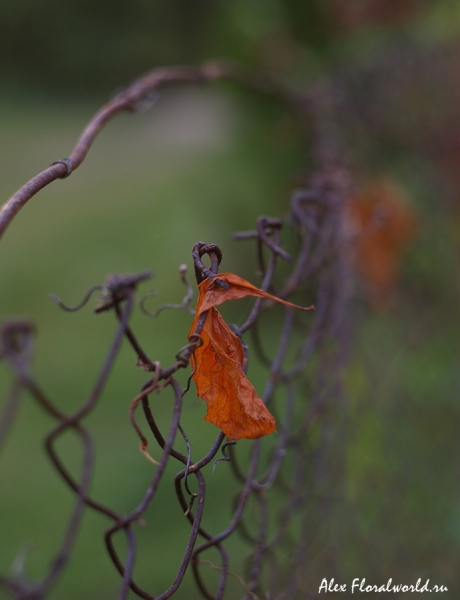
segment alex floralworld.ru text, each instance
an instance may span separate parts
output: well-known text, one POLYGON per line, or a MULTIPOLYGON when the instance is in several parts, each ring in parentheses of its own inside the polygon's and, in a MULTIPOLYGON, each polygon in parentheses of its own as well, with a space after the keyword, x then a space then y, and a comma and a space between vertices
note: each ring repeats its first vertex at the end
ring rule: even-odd
MULTIPOLYGON (((391 577, 386 584, 380 585, 366 584, 366 579, 355 578, 351 585, 351 592, 396 592, 444 592, 448 591, 447 587, 434 585, 430 587, 428 578, 423 586, 420 577, 415 585, 394 584, 391 577)), ((341 584, 335 583, 334 579, 329 580, 324 577, 319 587, 318 593, 325 592, 347 592, 347 584, 341 584)))

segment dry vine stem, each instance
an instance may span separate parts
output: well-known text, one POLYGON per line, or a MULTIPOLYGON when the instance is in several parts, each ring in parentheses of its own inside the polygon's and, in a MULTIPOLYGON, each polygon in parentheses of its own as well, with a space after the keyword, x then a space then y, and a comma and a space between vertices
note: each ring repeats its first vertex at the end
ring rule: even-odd
MULTIPOLYGON (((281 244, 282 220, 260 216, 254 230, 234 234, 239 240, 253 240, 262 276, 260 288, 287 300, 295 295, 296 303, 317 305, 315 313, 303 319, 290 308, 275 308, 261 298, 255 301, 246 322, 232 328, 243 342, 245 371, 253 355, 265 366, 267 375, 261 399, 277 417, 279 435, 251 441, 249 458, 246 462, 234 445, 224 445, 223 460, 229 461, 234 477, 233 513, 227 527, 219 532, 206 531, 201 524, 206 496, 205 467, 214 461, 225 437, 221 431, 205 455, 193 458, 191 445, 180 421, 183 398, 189 387, 181 389, 175 377, 178 371, 187 367, 195 350, 202 342, 201 333, 207 313, 201 315, 187 344, 179 350, 172 364, 166 367, 151 359, 129 324, 137 288, 149 274, 110 276, 105 283, 90 290, 102 290, 102 300, 95 312, 113 311, 119 322, 105 360, 87 399, 74 414, 64 414, 37 383, 30 362, 34 328, 22 321, 5 322, 1 331, 1 354, 14 376, 0 425, 0 443, 12 426, 20 394, 26 392, 57 422, 45 441, 46 452, 58 473, 76 497, 64 536, 47 571, 39 581, 30 584, 22 575, 0 576, 0 584, 17 600, 45 598, 71 557, 84 510, 88 507, 106 516, 111 523, 105 534, 106 549, 121 578, 118 600, 126 599, 130 590, 145 600, 170 598, 178 590, 190 565, 202 598, 223 599, 231 575, 243 583, 241 591, 245 598, 305 598, 309 587, 307 557, 317 550, 335 500, 330 488, 339 484, 340 460, 332 454, 339 446, 343 430, 338 417, 343 400, 340 373, 346 354, 347 269, 343 215, 349 180, 337 158, 337 141, 323 125, 327 115, 315 108, 315 102, 287 91, 261 75, 250 74, 228 64, 209 63, 201 67, 159 69, 139 79, 100 110, 88 124, 70 157, 57 161, 27 183, 3 207, 0 213, 0 233, 4 233, 17 212, 43 187, 58 178, 68 177, 84 160, 100 129, 121 110, 135 111, 153 92, 166 86, 183 83, 203 83, 228 78, 241 85, 278 98, 290 109, 296 110, 302 122, 310 122, 316 135, 316 171, 293 193, 287 228, 297 250, 288 254, 281 244), (158 465, 137 506, 124 516, 91 496, 89 483, 94 466, 92 435, 82 421, 99 400, 123 340, 130 345, 140 365, 152 373, 139 392, 133 391, 130 416, 144 451, 155 441, 158 465), (156 494, 167 464, 171 459, 181 467, 174 479, 179 519, 184 514, 190 525, 186 547, 178 550, 179 568, 169 587, 161 592, 145 589, 132 577, 136 556, 135 524, 142 518, 156 494), (82 475, 78 481, 71 475, 56 447, 56 441, 70 430, 77 434, 82 444, 82 475), (238 531, 248 544, 247 569, 242 575, 234 574, 225 541, 238 531), (148 397, 153 393, 169 394, 172 414, 168 431, 160 431, 148 397), (211 590, 206 579, 209 562, 202 556, 213 547, 220 557, 218 586, 211 590), (284 316, 275 351, 266 349, 267 331, 273 343, 273 325, 282 309, 284 316), (292 265, 281 286, 274 283, 279 260, 292 265), (120 556, 113 540, 118 531, 126 535, 127 556, 120 556), (178 433, 185 439, 187 454, 179 453, 174 444, 178 433), (133 416, 137 406, 142 406, 145 422, 142 428, 133 416), (283 497, 282 509, 273 507, 271 500, 274 491, 283 497), (196 479, 197 493, 190 492, 188 478, 196 479), (246 518, 250 507, 254 509, 250 524, 246 518), (252 335, 250 344, 242 338, 249 331, 252 335)), ((192 252, 197 283, 216 274, 223 255, 218 245, 197 242, 192 252), (209 269, 202 261, 207 254, 211 262, 209 269)), ((184 270, 180 274, 188 292, 181 304, 163 307, 189 309, 191 294, 184 270)))
POLYGON ((44 187, 57 179, 67 177, 82 164, 86 157, 92 144, 100 131, 114 116, 123 111, 136 112, 158 90, 178 84, 203 84, 222 79, 229 79, 260 92, 279 98, 292 105, 296 104, 297 100, 293 93, 289 94, 281 87, 262 75, 255 75, 237 68, 230 64, 213 62, 198 67, 174 67, 156 70, 140 78, 124 91, 120 93, 94 115, 85 129, 69 157, 54 161, 52 165, 34 177, 15 193, 2 207, 0 211, 0 238, 14 217, 31 198, 44 187))

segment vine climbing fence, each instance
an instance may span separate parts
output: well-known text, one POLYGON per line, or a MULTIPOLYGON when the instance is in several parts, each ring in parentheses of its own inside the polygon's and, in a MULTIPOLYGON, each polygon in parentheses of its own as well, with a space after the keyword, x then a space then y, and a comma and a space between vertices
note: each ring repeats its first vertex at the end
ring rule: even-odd
MULTIPOLYGON (((198 354, 209 341, 205 325, 219 300, 197 315, 184 347, 182 338, 177 340, 177 353, 168 364, 160 363, 142 343, 131 321, 133 307, 140 302, 148 319, 144 293, 137 291, 151 274, 109 275, 104 283, 91 288, 79 305, 70 307, 55 297, 61 309, 75 312, 99 293, 95 314, 110 310, 117 319, 112 341, 90 394, 76 411, 68 413, 40 386, 31 362, 35 327, 25 320, 5 320, 0 333, 2 366, 10 373, 11 385, 0 416, 0 446, 12 428, 21 396, 27 394, 56 422, 44 440, 47 457, 74 497, 73 508, 48 568, 36 582, 28 581, 22 573, 0 576, 1 587, 17 600, 47 598, 64 570, 69 566, 85 512, 94 510, 106 517, 105 548, 120 578, 119 599, 138 596, 145 599, 179 597, 185 573, 190 568, 196 583, 196 597, 229 598, 228 581, 237 579, 242 598, 308 598, 318 588, 311 585, 311 565, 317 553, 325 554, 332 573, 336 556, 326 534, 330 516, 337 506, 342 471, 345 401, 341 380, 350 337, 348 305, 350 279, 349 238, 344 213, 351 183, 340 154, 340 142, 328 116, 328 89, 320 88, 304 95, 288 90, 264 76, 225 63, 210 63, 198 68, 165 68, 148 73, 114 98, 91 119, 70 156, 57 161, 23 186, 0 210, 0 233, 4 233, 18 211, 46 185, 69 176, 80 166, 101 129, 121 111, 135 112, 152 104, 159 90, 175 85, 207 84, 224 79, 275 99, 294 114, 314 157, 290 199, 289 214, 282 220, 274 216, 260 216, 251 230, 235 232, 235 238, 256 255, 261 275, 248 319, 229 328, 240 362, 232 377, 243 379, 249 365, 258 361, 265 371, 265 382, 257 394, 276 420, 277 433, 266 436, 229 434, 224 418, 208 451, 198 456, 181 421, 181 409, 199 377, 206 388, 206 377, 198 354), (130 420, 146 457, 156 463, 137 505, 121 513, 92 494, 91 481, 96 462, 93 436, 84 419, 98 404, 122 344, 127 344, 146 373, 144 385, 127 399, 130 420), (183 547, 174 548, 179 568, 167 589, 147 588, 136 579, 136 526, 154 500, 171 464, 177 468, 170 503, 176 503, 177 520, 188 520, 188 538, 183 547), (231 515, 224 529, 216 531, 204 528, 201 521, 207 506, 207 483, 214 470, 225 467, 232 472, 232 496, 219 500, 227 505, 231 515), (76 479, 59 449, 59 439, 75 433, 81 441, 81 476, 76 479), (247 550, 242 571, 237 571, 229 542, 235 536, 243 537, 247 550), (159 395, 170 405, 170 423, 160 427, 152 397, 159 395), (314 304, 314 310, 305 314, 288 305, 281 307, 270 296, 305 307, 314 304), (240 449, 237 437, 251 437, 249 458, 240 449), (185 388, 179 382, 178 375, 185 370, 190 377, 185 388), (211 583, 206 574, 214 567, 219 578, 211 583), (115 540, 124 535, 126 545, 123 554, 115 540), (218 561, 208 559, 209 550, 220 557, 218 561)), ((234 279, 226 274, 220 239, 196 242, 191 253, 197 283, 231 299, 234 279)), ((179 274, 184 285, 183 302, 161 306, 162 310, 185 310, 193 314, 194 285, 183 266, 179 274)), ((151 555, 162 551, 152 539, 151 555)), ((251 406, 252 418, 257 423, 261 418, 251 406)))

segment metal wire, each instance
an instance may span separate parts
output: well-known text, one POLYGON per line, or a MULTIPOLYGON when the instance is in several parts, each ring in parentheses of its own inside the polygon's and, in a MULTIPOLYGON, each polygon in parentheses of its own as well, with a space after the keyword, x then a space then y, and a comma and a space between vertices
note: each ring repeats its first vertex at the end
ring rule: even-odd
MULTIPOLYGON (((348 181, 333 155, 318 156, 317 169, 305 186, 293 193, 287 229, 281 220, 260 216, 253 231, 236 234, 243 244, 255 239, 255 253, 263 273, 260 288, 304 304, 316 304, 316 312, 303 321, 287 307, 274 352, 266 348, 267 336, 279 310, 271 303, 257 298, 246 321, 233 329, 245 345, 245 370, 249 362, 258 359, 267 371, 262 400, 278 417, 279 433, 275 442, 262 438, 251 441, 249 461, 244 460, 237 445, 225 441, 221 431, 203 456, 196 456, 180 421, 183 398, 190 384, 183 391, 175 377, 178 371, 189 367, 190 358, 202 341, 201 334, 207 313, 202 314, 187 345, 181 349, 167 368, 151 359, 129 324, 138 286, 151 274, 110 276, 104 285, 91 287, 83 302, 71 309, 57 301, 65 311, 81 308, 95 289, 102 289, 103 298, 95 312, 114 311, 118 321, 114 337, 89 396, 73 414, 65 414, 39 386, 30 362, 34 328, 22 321, 7 321, 0 330, 1 355, 13 374, 13 385, 0 422, 0 442, 13 425, 20 395, 27 392, 57 423, 46 437, 45 445, 51 463, 75 496, 74 507, 52 562, 40 580, 31 584, 20 574, 0 577, 0 584, 17 600, 45 598, 68 563, 85 509, 93 509, 112 521, 105 534, 106 550, 121 578, 118 600, 127 599, 129 591, 146 600, 171 598, 180 587, 187 569, 191 565, 199 595, 214 600, 223 599, 231 575, 242 583, 244 598, 300 598, 305 585, 301 568, 317 539, 312 534, 312 516, 308 507, 314 495, 322 494, 322 522, 326 523, 335 501, 325 479, 339 481, 336 457, 331 461, 332 438, 340 433, 340 413, 343 402, 341 368, 346 357, 348 277, 343 211, 348 191, 348 181), (122 343, 129 343, 140 365, 152 373, 139 392, 133 392, 130 417, 144 450, 156 443, 158 462, 153 475, 137 505, 129 514, 120 514, 90 495, 89 483, 95 464, 92 435, 82 421, 99 401, 122 343), (141 587, 133 575, 136 562, 136 536, 134 526, 144 514, 155 497, 169 462, 179 463, 174 485, 178 514, 185 514, 190 526, 186 547, 176 549, 181 562, 170 586, 158 595, 141 587), (214 467, 222 460, 230 462, 234 477, 231 519, 222 531, 207 531, 201 525, 207 491, 204 467, 214 461, 214 467), (82 443, 81 475, 77 480, 70 472, 55 443, 72 429, 82 443), (239 533, 249 545, 245 574, 232 572, 232 557, 225 546, 228 539, 239 533), (168 396, 172 412, 168 429, 163 431, 158 424, 148 397, 153 393, 168 396), (291 266, 278 289, 275 282, 279 258, 291 266), (220 573, 216 589, 209 589, 204 572, 211 567, 220 573), (289 253, 281 246, 281 230, 296 243, 298 251, 289 253), (127 544, 126 556, 121 556, 115 547, 115 537, 124 534, 127 544), (136 407, 142 406, 148 436, 134 418, 136 407), (204 558, 211 547, 220 555, 220 565, 214 565, 204 558), (174 447, 178 431, 186 442, 187 456, 174 447), (190 491, 189 479, 194 476, 197 492, 190 491), (222 445, 223 458, 214 459, 222 445), (252 341, 242 337, 250 331, 253 335, 252 341), (297 529, 301 531, 300 538, 292 539, 297 529), (249 506, 257 507, 249 519, 249 506)), ((231 66, 214 63, 200 68, 159 70, 140 79, 95 115, 69 158, 57 162, 22 188, 0 211, 0 234, 5 230, 18 210, 47 183, 69 174, 81 164, 101 127, 118 111, 132 109, 159 86, 180 82, 203 82, 225 77, 280 98, 291 108, 298 109, 298 98, 259 76, 251 79, 231 66)), ((197 283, 217 274, 223 255, 218 245, 196 242, 192 252, 197 283), (201 258, 207 254, 212 266, 206 267, 201 258)), ((155 316, 164 308, 190 310, 191 290, 182 269, 181 276, 188 292, 181 305, 167 304, 156 311, 155 316)), ((216 279, 216 284, 228 288, 226 281, 216 279)))

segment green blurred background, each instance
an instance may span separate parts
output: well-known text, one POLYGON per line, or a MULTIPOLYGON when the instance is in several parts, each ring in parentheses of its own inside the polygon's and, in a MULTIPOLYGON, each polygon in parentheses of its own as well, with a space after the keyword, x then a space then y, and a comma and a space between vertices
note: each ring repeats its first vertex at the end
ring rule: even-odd
MULTIPOLYGON (((355 334, 346 378, 349 428, 340 516, 334 527, 342 583, 363 576, 371 582, 415 583, 418 577, 450 587, 444 598, 457 598, 460 545, 459 475, 460 377, 459 259, 460 240, 460 120, 459 116, 460 4, 451 0, 362 0, 168 1, 119 3, 102 1, 4 0, 0 6, 0 189, 4 201, 34 174, 70 152, 84 124, 110 94, 155 66, 196 63, 221 56, 269 71, 287 84, 307 89, 319 81, 331 82, 338 91, 335 113, 358 190, 384 177, 398 184, 417 217, 418 235, 400 261, 396 290, 384 307, 370 305, 359 283, 353 308, 355 334)), ((112 314, 93 315, 90 306, 73 316, 58 310, 47 295, 53 291, 69 304, 76 303, 90 285, 103 282, 108 273, 153 270, 156 278, 143 288, 160 290, 149 306, 179 301, 184 293, 177 274, 180 263, 191 264, 190 248, 198 239, 222 245, 225 269, 256 281, 256 261, 246 245, 231 241, 232 231, 252 228, 258 215, 284 216, 291 190, 309 171, 309 153, 293 122, 278 105, 227 84, 204 89, 186 88, 163 93, 149 113, 121 115, 101 133, 84 164, 72 176, 41 191, 16 218, 0 244, 1 317, 27 317, 37 324, 35 371, 40 384, 63 410, 74 410, 88 394, 115 328, 112 314)), ((20 549, 31 546, 25 569, 31 579, 41 576, 61 535, 74 500, 45 457, 42 440, 53 423, 26 397, 0 459, 0 571, 8 573, 20 549)), ((128 348, 123 348, 100 404, 87 421, 96 441, 97 463, 92 494, 124 514, 137 505, 153 469, 142 456, 127 417, 129 403, 145 379, 128 348)), ((179 563, 188 528, 171 499, 173 466, 147 516, 148 526, 139 530, 138 578, 156 594, 169 586, 179 563)), ((100 516, 87 512, 72 561, 49 598, 92 599, 115 598, 120 580, 106 555, 102 535, 109 522, 100 516)), ((167 311, 156 321, 135 312, 134 325, 150 355, 169 365, 188 332, 190 315, 167 311)), ((224 528, 230 519, 227 498, 235 485, 222 467, 210 479, 205 525, 214 532, 224 528)), ((183 421, 197 455, 208 449, 216 430, 203 422, 204 408, 190 394, 183 421)), ((59 447, 78 473, 79 444, 69 436, 59 447)), ((190 575, 176 597, 196 598, 190 575)), ((323 577, 330 578, 327 564, 318 564, 314 597, 323 577)), ((236 555, 246 552, 242 543, 232 538, 228 549, 236 555)), ((244 594, 236 581, 230 585, 228 599, 244 594)), ((158 407, 161 423, 167 426, 168 405, 158 407)), ((8 389, 9 373, 1 370, 1 391, 8 389)), ((245 309, 235 309, 234 320, 244 319, 245 309)))

